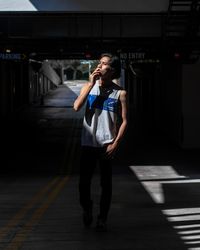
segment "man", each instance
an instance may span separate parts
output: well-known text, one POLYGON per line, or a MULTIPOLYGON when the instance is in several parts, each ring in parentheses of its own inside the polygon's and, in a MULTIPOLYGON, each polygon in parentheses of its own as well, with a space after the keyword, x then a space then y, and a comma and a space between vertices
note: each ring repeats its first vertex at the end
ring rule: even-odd
POLYGON ((82 140, 81 138, 82 148, 79 185, 80 203, 83 209, 83 221, 86 227, 90 226, 93 220, 92 208, 93 204, 91 197, 91 183, 93 172, 98 162, 100 169, 101 186, 100 211, 97 219, 96 230, 99 231, 106 231, 107 227, 106 223, 108 214, 110 208, 112 192, 112 168, 111 163, 115 153, 125 133, 127 126, 127 110, 126 91, 120 86, 113 82, 113 79, 117 79, 120 77, 121 67, 119 58, 111 54, 107 53, 101 55, 99 63, 97 67, 89 77, 89 82, 82 87, 80 94, 74 102, 74 110, 77 111, 84 105, 86 100, 85 114, 83 119, 82 140))

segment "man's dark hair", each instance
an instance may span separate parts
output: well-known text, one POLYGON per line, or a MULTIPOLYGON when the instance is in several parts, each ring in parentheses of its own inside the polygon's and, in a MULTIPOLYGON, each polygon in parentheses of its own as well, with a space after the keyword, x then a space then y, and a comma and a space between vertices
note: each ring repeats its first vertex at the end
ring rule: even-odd
POLYGON ((105 56, 110 58, 111 59, 110 64, 111 68, 115 71, 114 72, 112 76, 112 79, 116 79, 120 78, 121 72, 121 62, 118 56, 114 55, 110 53, 103 53, 102 55, 101 53, 100 59, 105 56))

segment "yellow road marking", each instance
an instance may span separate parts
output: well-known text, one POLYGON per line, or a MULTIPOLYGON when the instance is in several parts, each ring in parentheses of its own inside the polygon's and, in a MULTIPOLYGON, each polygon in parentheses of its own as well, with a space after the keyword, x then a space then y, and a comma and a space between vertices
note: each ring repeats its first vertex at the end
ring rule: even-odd
POLYGON ((60 192, 64 187, 69 178, 69 176, 66 176, 60 181, 56 187, 49 195, 46 202, 44 201, 42 205, 36 209, 31 218, 24 226, 15 236, 11 242, 6 249, 7 250, 15 250, 20 248, 25 240, 25 239, 30 232, 31 232, 34 225, 38 223, 38 222, 41 218, 45 212, 51 204, 56 198, 60 192))
MULTIPOLYGON (((41 206, 36 209, 31 218, 23 227, 20 231, 17 232, 15 236, 12 240, 10 244, 5 249, 9 250, 13 250, 18 249, 22 245, 24 240, 31 231, 33 226, 37 223, 48 208, 57 196, 64 186, 67 181, 69 177, 68 175, 62 180, 61 176, 54 179, 45 187, 34 196, 29 203, 18 212, 7 224, 7 225, 0 229, 0 242, 7 234, 8 236, 9 231, 13 229, 26 215, 30 209, 31 209, 44 197, 47 192, 50 192, 46 202, 43 202, 41 206), (51 193, 50 190, 54 185, 55 187, 51 193)), ((70 174, 71 168, 73 163, 73 159, 76 147, 77 124, 77 120, 73 120, 73 124, 71 131, 72 136, 71 139, 66 147, 66 152, 68 151, 68 160, 67 158, 67 154, 65 153, 64 157, 63 168, 61 171, 64 172, 63 170, 69 174, 70 174)))
POLYGON ((0 241, 5 237, 12 228, 16 226, 19 222, 36 203, 43 198, 43 197, 49 190, 50 189, 57 183, 60 178, 61 177, 56 177, 50 182, 49 182, 47 186, 46 186, 35 195, 22 209, 20 209, 18 213, 12 218, 9 221, 4 227, 0 229, 0 241))

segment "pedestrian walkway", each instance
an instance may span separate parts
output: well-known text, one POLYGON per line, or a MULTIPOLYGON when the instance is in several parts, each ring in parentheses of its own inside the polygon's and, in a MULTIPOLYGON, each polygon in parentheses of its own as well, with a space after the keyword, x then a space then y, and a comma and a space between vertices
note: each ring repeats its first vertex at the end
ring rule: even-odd
MULTIPOLYGON (((82 214, 78 198, 78 167, 80 150, 79 145, 82 117, 83 113, 77 113, 72 110, 72 104, 83 83, 62 85, 45 97, 43 105, 38 104, 25 109, 18 115, 17 124, 12 133, 12 150, 8 151, 9 155, 6 159, 0 177, 0 249, 13 250, 17 249, 28 250, 134 250, 195 250, 200 249, 200 159, 198 150, 184 150, 168 144, 157 145, 148 143, 135 145, 128 134, 114 163, 113 172, 113 195, 112 204, 108 220, 108 232, 95 232, 95 221, 89 229, 85 229, 82 222, 82 214), (19 142, 20 138, 24 145, 20 146, 19 142)), ((98 212, 98 203, 100 194, 98 168, 96 170, 93 182, 94 214, 95 220, 98 212)))

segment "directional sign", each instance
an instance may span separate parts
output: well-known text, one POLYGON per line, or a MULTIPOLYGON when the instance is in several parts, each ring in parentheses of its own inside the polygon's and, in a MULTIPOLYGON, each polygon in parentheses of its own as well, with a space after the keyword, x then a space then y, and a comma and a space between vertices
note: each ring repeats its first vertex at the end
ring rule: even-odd
POLYGON ((25 54, 17 53, 0 53, 0 60, 24 60, 26 59, 26 55, 25 54))

